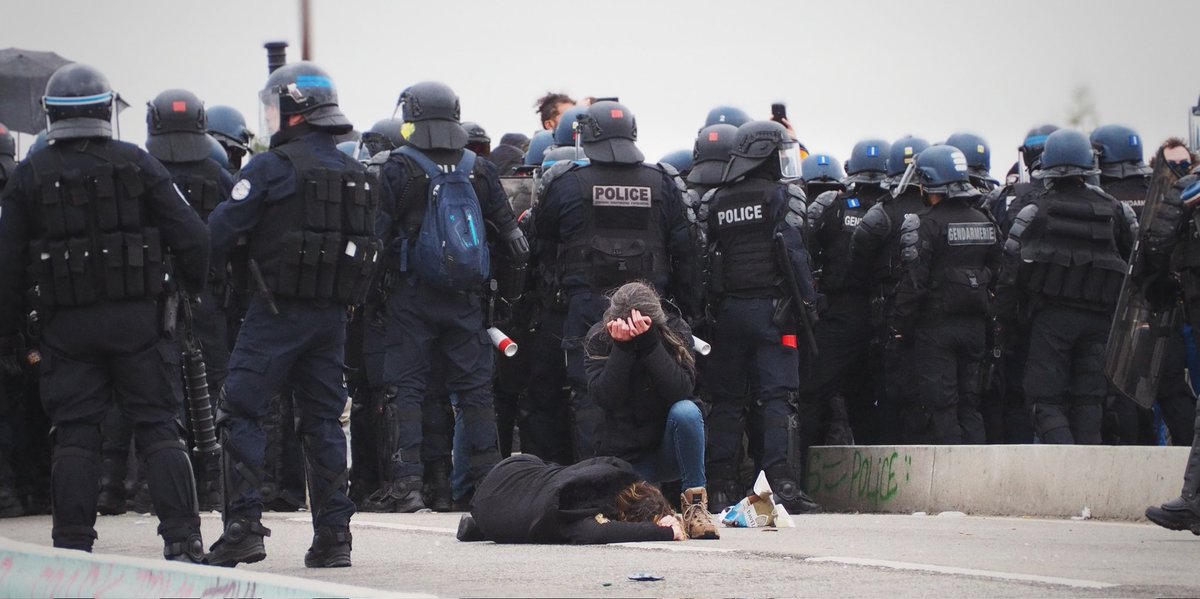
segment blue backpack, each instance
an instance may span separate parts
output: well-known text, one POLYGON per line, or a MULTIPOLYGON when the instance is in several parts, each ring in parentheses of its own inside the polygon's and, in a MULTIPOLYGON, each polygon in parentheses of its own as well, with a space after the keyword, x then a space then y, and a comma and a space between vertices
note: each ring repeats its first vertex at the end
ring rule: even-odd
POLYGON ((448 172, 420 152, 406 145, 396 150, 421 167, 429 178, 427 207, 417 239, 413 241, 408 261, 412 269, 422 281, 444 290, 458 291, 479 290, 490 274, 490 259, 481 207, 470 177, 477 155, 465 149, 460 163, 448 172))

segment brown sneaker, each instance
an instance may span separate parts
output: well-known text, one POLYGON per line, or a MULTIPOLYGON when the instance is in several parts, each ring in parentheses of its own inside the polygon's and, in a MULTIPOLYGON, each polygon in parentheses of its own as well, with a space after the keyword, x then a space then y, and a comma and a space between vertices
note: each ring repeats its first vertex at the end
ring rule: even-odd
POLYGON ((719 534, 708 511, 706 489, 702 487, 696 487, 685 490, 681 496, 682 519, 685 533, 691 539, 719 539, 719 534))

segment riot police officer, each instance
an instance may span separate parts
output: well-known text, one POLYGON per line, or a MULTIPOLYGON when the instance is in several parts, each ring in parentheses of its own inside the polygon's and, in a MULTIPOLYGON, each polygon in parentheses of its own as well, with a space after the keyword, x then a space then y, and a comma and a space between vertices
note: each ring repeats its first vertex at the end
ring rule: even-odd
MULTIPOLYGON (((15 489, 15 474, 13 468, 14 432, 13 427, 17 414, 17 396, 20 391, 23 367, 19 361, 13 360, 0 363, 0 518, 23 516, 24 511, 15 489)), ((0 123, 0 193, 4 190, 15 169, 15 140, 6 127, 0 123)))
POLYGON ((719 367, 708 369, 703 383, 713 399, 708 421, 707 471, 713 498, 710 507, 718 511, 743 497, 735 478, 736 462, 748 418, 762 432, 751 452, 765 471, 778 500, 793 514, 820 509, 800 490, 798 456, 789 455, 789 434, 793 434, 799 379, 800 356, 798 340, 801 311, 812 312, 818 298, 809 268, 809 258, 803 238, 803 192, 786 182, 800 178, 799 148, 783 126, 771 121, 753 121, 737 128, 731 157, 723 176, 725 184, 705 198, 712 271, 709 292, 715 305, 711 363, 719 367))
POLYGON ((243 115, 233 107, 219 105, 210 107, 206 110, 207 122, 207 133, 217 140, 226 151, 230 170, 233 174, 240 170, 245 156, 251 152, 249 144, 253 136, 251 132, 247 127, 243 115))
POLYGON ((199 561, 203 553, 193 476, 178 421, 182 398, 180 356, 177 342, 160 328, 159 300, 164 288, 164 253, 169 250, 175 257, 175 280, 193 293, 202 289, 208 265, 208 237, 203 224, 174 189, 167 171, 157 161, 131 144, 110 139, 115 95, 104 76, 91 66, 70 63, 57 70, 48 81, 43 103, 49 118, 48 147, 33 154, 14 171, 0 217, 0 333, 10 339, 17 332, 24 311, 25 272, 32 274, 41 326, 42 399, 53 424, 54 452, 52 471, 54 526, 52 532, 54 546, 90 551, 94 542, 101 439, 100 421, 114 398, 126 418, 133 422, 138 449, 144 461, 167 559, 199 561))
MULTIPOLYGON (((386 309, 385 404, 383 416, 385 448, 391 457, 390 479, 368 501, 374 511, 412 512, 425 507, 422 491, 422 402, 430 385, 431 360, 440 359, 446 392, 456 395, 464 421, 471 483, 479 481, 498 460, 497 433, 492 389, 493 353, 485 331, 482 291, 488 273, 479 267, 456 279, 440 276, 445 262, 441 256, 427 256, 422 241, 451 226, 440 218, 461 217, 471 241, 462 248, 477 259, 487 259, 484 221, 492 228, 509 264, 522 268, 528 258, 528 245, 507 200, 494 165, 465 148, 469 135, 460 124, 460 99, 448 86, 437 82, 421 82, 406 89, 399 98, 408 144, 393 152, 380 171, 390 193, 385 199, 379 227, 390 249, 399 252, 399 256, 389 256, 385 276, 386 309), (453 197, 465 211, 462 215, 443 215, 438 203, 445 205, 453 197), (457 173, 464 179, 438 184, 436 178, 457 173)), ((521 289, 501 291, 519 295, 521 289)))
POLYGON ((896 286, 904 272, 900 257, 899 229, 906 217, 921 212, 925 207, 924 198, 912 177, 912 162, 929 144, 921 138, 904 137, 890 145, 887 161, 887 178, 882 184, 891 189, 862 218, 851 237, 849 271, 866 275, 871 295, 870 324, 873 328, 880 351, 877 364, 872 364, 883 379, 878 400, 880 443, 900 442, 901 418, 907 418, 902 409, 915 403, 915 391, 907 379, 914 368, 911 339, 894 339, 888 335, 889 327, 887 319, 896 286))
POLYGON ((363 132, 360 139, 363 147, 368 155, 373 158, 382 153, 387 153, 405 144, 402 132, 403 120, 396 118, 389 118, 376 121, 368 131, 363 132))
POLYGON ((892 336, 912 336, 914 357, 920 368, 915 371, 918 402, 906 424, 915 427, 905 433, 909 440, 929 439, 938 444, 982 444, 987 440, 979 404, 985 374, 981 369, 990 299, 1000 261, 1000 241, 996 225, 973 205, 980 193, 971 181, 968 160, 956 146, 934 145, 920 153, 915 162, 917 179, 931 206, 917 215, 907 215, 900 228, 901 258, 908 275, 901 278, 889 318, 892 336))
MULTIPOLYGON (((211 153, 211 138, 203 132, 207 129, 207 115, 201 99, 186 90, 169 90, 161 93, 148 104, 147 122, 149 135, 146 146, 149 153, 159 159, 171 174, 172 180, 192 208, 205 222, 216 205, 228 198, 234 182, 230 173, 209 157, 211 153)), ((211 285, 197 297, 193 310, 195 337, 202 350, 209 389, 216 393, 223 386, 227 371, 230 342, 227 331, 227 317, 222 307, 226 301, 225 285, 211 285)), ((202 510, 218 510, 220 502, 220 462, 216 459, 210 459, 202 465, 204 474, 199 481, 199 496, 202 510)))
POLYGON ((568 305, 561 341, 566 354, 567 376, 573 391, 572 403, 574 446, 576 459, 594 456, 600 410, 588 396, 584 364, 583 339, 592 325, 599 320, 608 304, 604 292, 634 280, 645 279, 664 297, 672 297, 685 316, 698 314, 699 271, 681 193, 675 179, 660 167, 643 164, 644 155, 636 146, 637 130, 635 116, 624 104, 603 100, 589 106, 583 119, 579 121, 582 147, 590 161, 586 166, 565 161, 543 174, 541 199, 532 214, 531 235, 543 244, 542 252, 553 251, 558 281, 568 305))
POLYGON ((1099 444, 1103 401, 1108 389, 1102 369, 1109 322, 1116 304, 1138 227, 1132 210, 1106 193, 1085 183, 1085 178, 1098 173, 1091 144, 1085 135, 1073 130, 1058 130, 1047 137, 1039 169, 1032 174, 1048 185, 1034 192, 1015 218, 1004 248, 1004 259, 998 291, 998 314, 1006 320, 1007 328, 1027 323, 1029 344, 1023 386, 1038 437, 1045 443, 1099 444))
POLYGON ((16 166, 15 157, 15 141, 12 135, 4 125, 0 122, 0 191, 2 191, 12 176, 16 166))
POLYGON ((993 178, 990 173, 991 164, 990 147, 983 138, 975 134, 964 132, 957 132, 948 137, 945 144, 959 149, 966 158, 967 162, 969 178, 972 185, 981 192, 980 199, 998 185, 998 181, 993 178))
POLYGON ((841 164, 836 158, 828 154, 816 153, 804 158, 801 165, 802 175, 802 183, 806 196, 814 199, 823 193, 831 191, 840 192, 845 189, 844 180, 846 176, 841 164))
POLYGON ((466 149, 470 150, 478 156, 489 158, 491 150, 491 139, 484 128, 476 122, 462 122, 463 129, 467 131, 468 137, 466 149))
POLYGON ((1025 204, 1027 196, 1032 192, 1044 187, 1044 181, 1032 181, 1029 174, 1039 168, 1041 157, 1047 137, 1059 128, 1055 125, 1047 124, 1033 128, 1027 132, 1022 144, 1018 149, 1018 159, 1010 169, 1004 185, 995 188, 984 197, 983 203, 1006 235, 1016 215, 1025 204))
POLYGON ((208 563, 225 566, 261 561, 266 555, 263 539, 270 531, 261 525, 262 498, 260 491, 267 442, 263 426, 273 397, 288 383, 297 406, 309 480, 309 495, 315 535, 304 561, 307 567, 350 567, 352 538, 348 526, 355 507, 346 494, 347 457, 345 435, 339 420, 348 401, 343 375, 347 307, 359 304, 372 277, 380 248, 374 231, 379 187, 362 165, 337 150, 334 137, 353 128, 339 108, 337 90, 327 72, 311 62, 297 62, 273 71, 259 95, 272 150, 255 156, 241 172, 228 201, 219 204, 210 217, 214 264, 224 265, 241 236, 248 240, 248 267, 256 289, 230 359, 229 373, 220 401, 220 423, 225 462, 225 531, 206 558, 208 563))
POLYGON ((866 315, 870 313, 870 294, 866 272, 853 270, 850 265, 850 249, 853 233, 864 216, 888 192, 880 184, 886 176, 886 163, 890 145, 881 139, 865 139, 855 144, 847 164, 849 189, 842 191, 827 191, 813 198, 807 208, 808 242, 819 287, 829 301, 814 332, 820 356, 811 366, 799 408, 802 449, 826 440, 839 444, 874 443, 877 435, 875 387, 868 350, 873 333, 866 315), (851 431, 839 431, 829 426, 844 412, 851 431))

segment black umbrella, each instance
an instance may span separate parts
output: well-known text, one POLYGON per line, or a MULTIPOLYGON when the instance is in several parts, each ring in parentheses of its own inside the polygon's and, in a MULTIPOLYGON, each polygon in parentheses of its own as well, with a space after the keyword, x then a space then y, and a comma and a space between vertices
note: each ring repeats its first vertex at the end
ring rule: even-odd
POLYGON ((42 130, 46 125, 45 114, 41 106, 41 99, 45 92, 47 80, 58 68, 71 62, 54 53, 9 48, 0 50, 0 122, 4 123, 11 129, 32 134, 42 130))

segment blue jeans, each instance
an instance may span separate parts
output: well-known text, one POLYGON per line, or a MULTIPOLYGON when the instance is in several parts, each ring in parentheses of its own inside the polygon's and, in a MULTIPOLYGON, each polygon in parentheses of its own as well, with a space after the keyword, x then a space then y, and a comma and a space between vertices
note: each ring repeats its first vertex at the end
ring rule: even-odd
POLYGON ((657 453, 632 465, 646 481, 657 483, 681 480, 683 489, 706 486, 705 469, 705 437, 703 416, 698 406, 690 400, 681 400, 672 405, 669 411, 661 445, 657 453))

